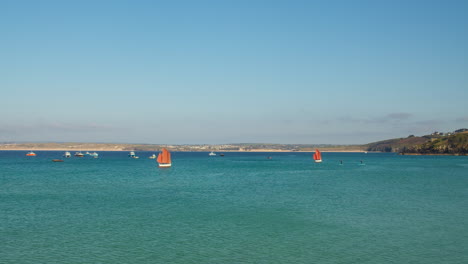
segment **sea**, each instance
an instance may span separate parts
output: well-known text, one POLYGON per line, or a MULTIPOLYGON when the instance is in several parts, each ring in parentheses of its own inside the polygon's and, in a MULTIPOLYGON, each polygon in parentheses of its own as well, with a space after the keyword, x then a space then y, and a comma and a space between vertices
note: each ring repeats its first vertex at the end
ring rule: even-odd
POLYGON ((172 168, 159 169, 155 160, 147 158, 154 152, 136 152, 140 159, 128 158, 128 152, 100 152, 97 159, 88 156, 64 158, 61 151, 36 151, 37 157, 25 157, 26 151, 0 151, 0 263, 70 263, 274 263, 468 263, 468 156, 403 156, 390 153, 322 153, 323 163, 313 163, 312 153, 298 152, 276 153, 227 152, 223 155, 209 156, 207 152, 172 152, 172 168), (65 162, 51 162, 62 158, 65 162))

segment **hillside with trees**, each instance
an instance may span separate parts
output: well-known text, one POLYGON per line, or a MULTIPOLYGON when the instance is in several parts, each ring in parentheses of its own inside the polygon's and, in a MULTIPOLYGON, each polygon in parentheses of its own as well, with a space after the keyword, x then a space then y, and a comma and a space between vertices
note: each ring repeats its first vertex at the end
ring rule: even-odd
POLYGON ((430 135, 427 135, 419 137, 411 135, 406 138, 401 138, 385 140, 367 144, 365 148, 369 151, 390 152, 397 152, 403 154, 422 154, 426 155, 433 154, 464 155, 468 155, 468 129, 459 129, 453 132, 445 133, 435 132, 430 135))
POLYGON ((403 154, 438 154, 461 155, 468 155, 468 131, 460 133, 433 139, 429 142, 419 145, 410 146, 399 151, 403 154))
POLYGON ((390 139, 376 142, 367 144, 366 147, 367 151, 386 152, 400 152, 400 150, 410 147, 418 145, 423 144, 430 141, 432 137, 426 136, 418 137, 411 135, 406 138, 402 138, 390 139))

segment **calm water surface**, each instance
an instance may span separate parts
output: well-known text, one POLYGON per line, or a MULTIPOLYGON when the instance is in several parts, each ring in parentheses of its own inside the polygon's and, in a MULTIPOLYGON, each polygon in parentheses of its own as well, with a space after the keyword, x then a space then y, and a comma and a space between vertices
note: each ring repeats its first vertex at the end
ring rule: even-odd
POLYGON ((0 263, 373 263, 468 263, 468 157, 436 156, 403 156, 375 153, 323 153, 323 164, 313 164, 310 153, 228 153, 223 157, 209 157, 207 153, 173 152, 173 168, 158 169, 154 160, 148 159, 150 152, 138 152, 140 159, 129 159, 126 152, 100 152, 100 158, 69 158, 60 163, 51 162, 55 158, 61 158, 62 152, 37 151, 38 157, 26 157, 24 151, 2 151, 0 155, 0 263))

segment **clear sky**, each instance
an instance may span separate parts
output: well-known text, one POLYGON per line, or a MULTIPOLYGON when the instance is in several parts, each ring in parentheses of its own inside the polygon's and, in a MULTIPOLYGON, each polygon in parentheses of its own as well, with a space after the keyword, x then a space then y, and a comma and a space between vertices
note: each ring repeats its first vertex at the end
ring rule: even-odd
POLYGON ((184 144, 260 143, 349 144, 365 143, 391 138, 426 134, 436 131, 446 132, 468 127, 468 1, 407 1, 360 0, 352 1, 240 0, 198 1, 98 1, 0 0, 0 141, 50 141, 184 144))

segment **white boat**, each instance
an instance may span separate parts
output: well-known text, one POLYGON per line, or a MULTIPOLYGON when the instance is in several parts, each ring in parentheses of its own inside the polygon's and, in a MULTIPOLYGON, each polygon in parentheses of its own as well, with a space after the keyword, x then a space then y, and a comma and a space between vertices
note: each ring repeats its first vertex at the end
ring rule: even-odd
POLYGON ((77 152, 73 155, 76 157, 83 157, 84 155, 84 154, 80 152, 77 152))
POLYGON ((89 155, 95 158, 98 158, 99 154, 95 152, 91 153, 89 155))
POLYGON ((67 158, 71 157, 71 153, 67 151, 66 151, 63 156, 67 158))
POLYGON ((132 158, 137 159, 140 157, 136 156, 134 151, 131 151, 128 156, 132 158))
POLYGON ((212 150, 209 154, 209 156, 216 156, 216 152, 215 154, 212 150))
POLYGON ((153 154, 148 158, 152 159, 156 159, 157 156, 154 154, 153 154))

